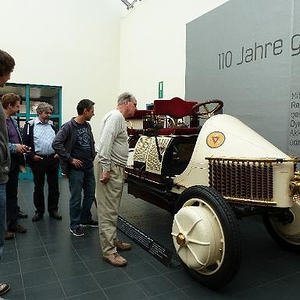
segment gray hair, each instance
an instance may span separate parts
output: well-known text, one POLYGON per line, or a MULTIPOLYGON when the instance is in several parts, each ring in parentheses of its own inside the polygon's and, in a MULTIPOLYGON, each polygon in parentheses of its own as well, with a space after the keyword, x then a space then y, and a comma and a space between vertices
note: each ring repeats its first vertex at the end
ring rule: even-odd
POLYGON ((135 99, 135 97, 131 94, 127 92, 122 93, 120 96, 119 94, 118 101, 118 105, 120 105, 124 104, 126 100, 130 102, 133 102, 135 99))
POLYGON ((40 114, 45 111, 50 110, 51 110, 52 113, 53 111, 53 106, 48 103, 44 102, 41 102, 36 109, 37 114, 40 114))

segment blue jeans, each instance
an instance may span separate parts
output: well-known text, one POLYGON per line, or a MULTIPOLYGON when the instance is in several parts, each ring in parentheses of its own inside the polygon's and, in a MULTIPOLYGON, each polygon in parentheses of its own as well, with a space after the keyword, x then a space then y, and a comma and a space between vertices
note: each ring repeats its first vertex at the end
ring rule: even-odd
POLYGON ((93 203, 95 199, 95 186, 94 167, 90 168, 91 169, 83 170, 71 169, 69 176, 69 186, 71 195, 70 202, 70 228, 73 230, 79 227, 81 223, 86 223, 90 221, 92 216, 90 210, 93 203), (82 198, 82 189, 83 191, 83 201, 82 198))
POLYGON ((4 235, 6 224, 6 201, 6 184, 0 184, 0 260, 2 256, 4 248, 4 235))

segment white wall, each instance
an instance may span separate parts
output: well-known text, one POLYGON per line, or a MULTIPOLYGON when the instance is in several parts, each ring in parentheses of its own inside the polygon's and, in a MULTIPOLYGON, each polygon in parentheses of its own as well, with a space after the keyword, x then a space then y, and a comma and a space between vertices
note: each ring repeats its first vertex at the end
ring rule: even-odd
POLYGON ((116 98, 119 93, 126 90, 134 93, 139 101, 138 108, 144 108, 146 104, 157 98, 158 81, 164 80, 165 90, 165 100, 174 96, 184 97, 185 67, 185 37, 186 23, 227 1, 225 0, 187 0, 183 1, 175 0, 142 0, 133 10, 127 11, 125 5, 119 0, 54 0, 50 1, 30 0, 10 0, 1 2, 1 22, 0 33, 1 41, 0 48, 7 51, 13 55, 16 61, 16 67, 10 82, 55 85, 63 86, 63 122, 69 120, 76 112, 76 106, 78 101, 83 98, 89 98, 96 102, 95 111, 95 116, 92 123, 96 139, 98 135, 98 124, 103 115, 109 110, 116 106, 116 98), (120 32, 120 16, 127 15, 121 19, 121 35, 120 32))
POLYGON ((1 2, 0 48, 12 54, 16 61, 16 66, 10 82, 39 84, 58 85, 63 87, 63 121, 69 120, 76 112, 76 104, 83 98, 88 98, 95 102, 95 116, 92 123, 93 127, 97 130, 100 119, 106 111, 115 106, 116 98, 119 92, 119 66, 120 20, 121 12, 126 11, 124 4, 117 0, 53 0, 49 1, 33 0, 10 0, 1 2))
POLYGON ((194 19, 220 5, 228 1, 226 0, 143 0, 121 20, 120 81, 120 91, 128 90, 135 94, 138 100, 138 109, 145 109, 145 104, 151 102, 155 99, 158 99, 158 81, 164 81, 164 98, 167 99, 177 96, 184 98, 185 94, 185 49, 186 23, 194 19))

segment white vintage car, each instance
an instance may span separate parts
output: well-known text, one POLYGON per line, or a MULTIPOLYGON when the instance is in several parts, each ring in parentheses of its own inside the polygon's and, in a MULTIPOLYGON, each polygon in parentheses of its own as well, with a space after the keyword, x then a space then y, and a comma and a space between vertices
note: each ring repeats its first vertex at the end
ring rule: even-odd
POLYGON ((241 249, 238 218, 249 215, 261 214, 268 231, 276 241, 287 248, 294 250, 300 250, 300 198, 299 194, 300 174, 296 170, 297 159, 284 153, 236 118, 225 114, 215 114, 222 109, 223 103, 217 99, 200 103, 174 98, 170 100, 155 100, 153 110, 137 111, 135 116, 128 121, 129 142, 132 150, 126 169, 128 185, 128 193, 157 205, 169 211, 175 215, 171 233, 176 251, 189 273, 203 284, 216 290, 231 281, 239 269, 241 249), (207 118, 202 127, 199 124, 199 118, 207 118))

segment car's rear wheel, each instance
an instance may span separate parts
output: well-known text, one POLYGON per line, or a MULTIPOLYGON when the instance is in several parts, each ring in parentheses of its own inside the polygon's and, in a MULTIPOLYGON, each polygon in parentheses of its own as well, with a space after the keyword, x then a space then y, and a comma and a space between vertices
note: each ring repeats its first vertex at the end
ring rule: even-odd
POLYGON ((177 212, 174 216, 172 231, 173 243, 178 254, 188 272, 196 279, 203 284, 213 289, 217 289, 230 282, 239 269, 241 248, 238 222, 234 213, 228 203, 223 199, 221 195, 211 188, 202 186, 194 186, 184 191, 179 199, 177 207, 177 212))
POLYGON ((289 210, 282 214, 264 214, 263 218, 266 228, 269 233, 277 243, 284 247, 294 251, 300 251, 300 203, 297 201, 289 210))

